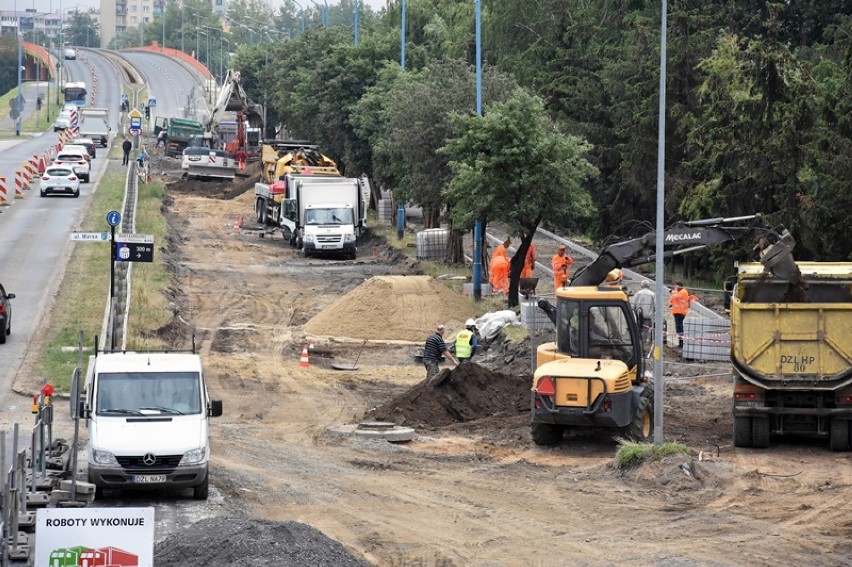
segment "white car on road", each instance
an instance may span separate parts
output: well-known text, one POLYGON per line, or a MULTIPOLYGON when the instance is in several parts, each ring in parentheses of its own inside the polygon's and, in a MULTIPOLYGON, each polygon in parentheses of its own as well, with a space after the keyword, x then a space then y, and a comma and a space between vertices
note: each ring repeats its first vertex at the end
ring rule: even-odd
POLYGON ((45 197, 50 193, 60 193, 71 194, 74 198, 79 197, 80 192, 79 185, 79 178, 70 166, 66 165, 51 165, 46 168, 40 179, 40 193, 41 197, 45 197))
POLYGON ((88 153, 82 146, 80 150, 66 150, 64 147, 55 158, 53 165, 64 165, 72 168, 73 172, 84 182, 90 182, 90 165, 88 153))

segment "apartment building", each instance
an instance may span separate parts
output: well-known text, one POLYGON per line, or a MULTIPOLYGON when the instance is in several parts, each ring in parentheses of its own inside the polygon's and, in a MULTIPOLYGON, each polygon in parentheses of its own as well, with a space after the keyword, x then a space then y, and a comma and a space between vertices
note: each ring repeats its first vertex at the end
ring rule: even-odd
MULTIPOLYGON (((149 23, 162 16, 168 3, 181 1, 179 0, 100 0, 101 40, 101 47, 106 47, 112 39, 124 32, 128 28, 136 28, 141 24, 149 23)), ((226 6, 226 0, 210 0, 212 7, 216 13, 223 14, 226 6)))
POLYGON ((30 36, 35 30, 39 37, 43 35, 52 39, 58 37, 61 25, 62 17, 59 13, 39 13, 32 9, 27 9, 22 11, 6 10, 0 10, 0 35, 8 33, 17 34, 20 27, 20 31, 28 41, 31 41, 30 36))

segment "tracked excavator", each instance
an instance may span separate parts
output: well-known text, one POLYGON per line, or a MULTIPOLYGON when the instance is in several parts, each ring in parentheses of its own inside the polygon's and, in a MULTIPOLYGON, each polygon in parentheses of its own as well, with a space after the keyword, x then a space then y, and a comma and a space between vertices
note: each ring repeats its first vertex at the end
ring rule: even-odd
POLYGON ((237 158, 240 152, 250 154, 247 142, 247 130, 254 130, 262 132, 264 126, 262 106, 250 100, 242 86, 240 71, 228 70, 216 103, 205 125, 205 138, 207 146, 213 149, 225 149, 233 158, 237 158), (222 142, 220 128, 225 116, 225 112, 236 112, 236 134, 233 139, 222 142))
MULTIPOLYGON (((556 326, 556 341, 542 344, 537 349, 537 365, 531 389, 531 430, 533 441, 538 445, 556 444, 568 428, 589 427, 615 430, 622 436, 639 441, 647 440, 653 433, 654 400, 653 387, 645 373, 643 346, 639 321, 623 288, 606 283, 607 275, 613 270, 655 262, 656 233, 652 231, 640 237, 612 244, 603 248, 596 260, 577 273, 567 286, 556 290, 556 306, 543 299, 538 304, 556 326)), ((756 237, 760 261, 773 276, 795 284, 802 278, 791 253, 796 242, 784 227, 772 229, 763 228, 761 214, 741 217, 709 219, 677 223, 664 231, 665 257, 684 254, 749 237, 756 237)))

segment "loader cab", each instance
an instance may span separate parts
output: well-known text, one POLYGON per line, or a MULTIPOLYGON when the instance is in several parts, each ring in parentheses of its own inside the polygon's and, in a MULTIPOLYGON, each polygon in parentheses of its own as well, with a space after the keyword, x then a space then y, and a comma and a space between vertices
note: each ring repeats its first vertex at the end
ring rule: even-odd
POLYGON ((625 292, 619 288, 583 286, 575 288, 562 288, 557 291, 556 338, 556 345, 559 352, 574 358, 589 359, 613 359, 623 361, 628 369, 636 369, 634 377, 642 377, 643 350, 640 330, 625 292))

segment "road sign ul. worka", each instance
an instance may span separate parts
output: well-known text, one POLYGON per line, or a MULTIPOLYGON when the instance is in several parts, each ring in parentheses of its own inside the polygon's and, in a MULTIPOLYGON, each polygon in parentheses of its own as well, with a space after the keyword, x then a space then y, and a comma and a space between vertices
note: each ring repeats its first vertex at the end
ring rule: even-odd
POLYGON ((120 233, 115 236, 115 253, 114 260, 120 262, 152 262, 153 258, 154 242, 153 235, 137 234, 122 234, 120 233))
POLYGON ((117 567, 153 567, 154 527, 154 508, 83 508, 77 509, 43 508, 36 511, 36 551, 34 565, 41 567, 60 565, 107 565, 117 567))

